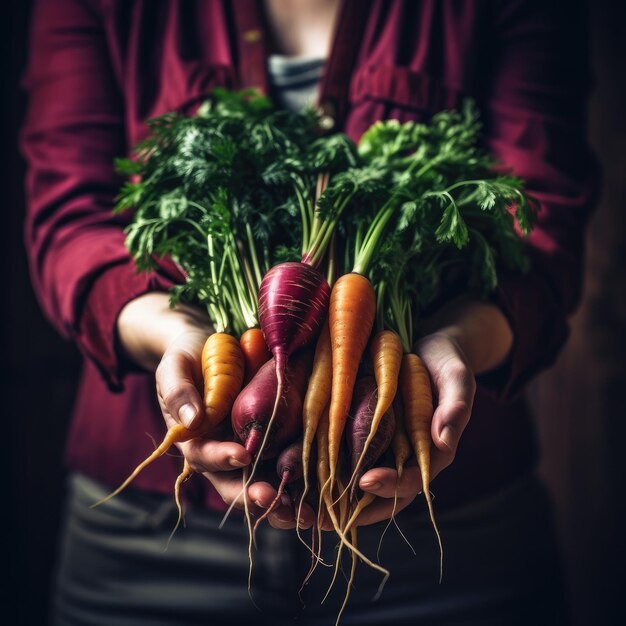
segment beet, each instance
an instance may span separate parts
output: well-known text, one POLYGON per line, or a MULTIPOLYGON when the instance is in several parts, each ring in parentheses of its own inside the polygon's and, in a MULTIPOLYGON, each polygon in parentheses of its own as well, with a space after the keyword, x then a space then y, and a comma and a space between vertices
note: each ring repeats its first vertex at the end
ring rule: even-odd
MULTIPOLYGON (((274 359, 270 359, 261 368, 236 399, 231 412, 231 417, 233 429, 252 456, 258 453, 274 407, 277 390, 277 379, 274 359)), ((286 367, 285 383, 272 428, 262 458, 272 458, 299 435, 302 427, 302 403, 309 371, 310 355, 304 353, 286 367)))

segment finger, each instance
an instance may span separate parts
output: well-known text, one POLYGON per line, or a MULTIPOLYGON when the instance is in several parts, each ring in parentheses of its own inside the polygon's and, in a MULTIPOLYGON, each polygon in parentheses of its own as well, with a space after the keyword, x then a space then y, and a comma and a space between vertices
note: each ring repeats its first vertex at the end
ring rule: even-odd
MULTIPOLYGON (((357 518, 356 523, 359 526, 364 526, 376 523, 390 518, 393 511, 394 501, 390 499, 382 498, 376 498, 369 506, 365 508, 357 518)), ((408 506, 415 498, 415 494, 414 496, 397 499, 394 516, 408 506)))
POLYGON ((298 527, 302 529, 308 529, 313 525, 316 520, 316 515, 310 505, 303 501, 301 508, 299 496, 292 500, 288 494, 283 494, 282 503, 289 506, 294 522, 294 526, 297 522, 298 527), (300 516, 297 520, 296 517, 299 514, 300 516))
POLYGON ((263 509, 268 509, 273 502, 277 494, 276 490, 269 482, 259 481, 251 484, 248 489, 248 493, 251 500, 253 502, 263 509))
POLYGON ((431 375, 434 395, 438 401, 432 418, 431 431, 434 447, 431 462, 431 476, 433 477, 442 469, 452 462, 461 436, 470 419, 476 388, 475 378, 460 351, 450 340, 435 340, 419 343, 418 350, 431 375))
MULTIPOLYGON (((235 508, 242 510, 244 507, 244 503, 242 491, 243 484, 241 472, 204 472, 203 474, 212 484, 225 503, 230 506, 235 501, 235 508)), ((247 492, 248 506, 252 515, 260 515, 268 507, 264 504, 268 501, 271 502, 276 492, 267 482, 258 486, 251 496, 249 487, 247 492)))
POLYGON ((431 428, 431 433, 434 444, 431 451, 431 477, 433 478, 452 463, 455 457, 461 435, 469 421, 471 413, 471 401, 457 401, 440 404, 435 411, 431 428))
POLYGON ((399 484, 397 484, 397 473, 395 469, 383 467, 374 468, 365 473, 361 479, 359 485, 363 491, 369 492, 383 498, 394 498, 395 494, 400 498, 413 497, 422 490, 422 484, 419 469, 414 465, 410 466, 406 466, 399 484))
POLYGON ((198 426, 203 414, 203 403, 197 385, 200 375, 200 358, 194 359, 188 351, 175 348, 171 348, 164 356, 156 370, 156 379, 157 393, 160 405, 169 427, 178 422, 190 430, 198 426))
POLYGON ((195 438, 181 445, 185 456, 193 469, 198 472, 223 472, 241 468, 250 464, 251 457, 244 447, 236 442, 220 441, 209 439, 195 438))
POLYGON ((268 516, 268 520, 271 526, 278 529, 290 529, 295 528, 296 524, 294 512, 291 507, 281 504, 268 516))

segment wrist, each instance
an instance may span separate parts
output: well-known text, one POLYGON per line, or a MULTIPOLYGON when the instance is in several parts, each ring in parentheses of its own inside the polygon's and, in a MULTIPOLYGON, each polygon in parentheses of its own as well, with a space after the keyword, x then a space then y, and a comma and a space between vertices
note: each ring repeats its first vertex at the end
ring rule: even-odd
POLYGON ((466 358, 468 364, 475 376, 495 369, 505 362, 511 351, 514 339, 512 330, 504 313, 494 303, 474 300, 465 300, 452 303, 424 323, 422 330, 424 334, 436 333, 444 335, 455 343, 466 358))
POLYGON ((138 297, 127 303, 120 312, 116 327, 119 345, 123 355, 138 365, 150 371, 155 370, 168 346, 178 337, 184 333, 194 333, 206 337, 212 330, 210 319, 202 309, 191 305, 181 304, 172 309, 169 304, 169 295, 163 292, 151 292, 138 297))

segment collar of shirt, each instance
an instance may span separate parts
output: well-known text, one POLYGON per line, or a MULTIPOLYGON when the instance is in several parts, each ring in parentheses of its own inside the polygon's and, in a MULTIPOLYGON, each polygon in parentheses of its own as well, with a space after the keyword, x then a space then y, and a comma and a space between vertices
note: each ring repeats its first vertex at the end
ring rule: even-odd
MULTIPOLYGON (((325 68, 318 93, 318 104, 322 113, 322 128, 329 131, 341 125, 348 108, 348 93, 350 80, 357 58, 359 46, 369 13, 371 0, 343 0, 338 16, 331 49, 325 68)), ((233 7, 238 49, 238 74, 241 88, 254 88, 263 93, 268 93, 269 81, 267 67, 267 48, 268 34, 263 16, 260 0, 242 0, 233 7)))

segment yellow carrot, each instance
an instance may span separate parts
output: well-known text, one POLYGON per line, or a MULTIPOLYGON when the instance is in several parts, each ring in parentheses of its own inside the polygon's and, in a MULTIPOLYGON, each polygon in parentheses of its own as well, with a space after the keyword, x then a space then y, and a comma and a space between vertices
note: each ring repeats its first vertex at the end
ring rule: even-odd
POLYGON ((356 486, 354 482, 357 476, 368 449, 375 436, 381 420, 392 404, 396 395, 403 352, 402 344, 398 334, 390 330, 383 330, 374 335, 371 344, 370 351, 377 388, 377 403, 372 418, 370 431, 346 489, 352 487, 353 492, 356 486))
POLYGON ((406 353, 403 358, 400 374, 400 385, 404 410, 404 422, 407 433, 415 454, 421 477, 423 491, 427 504, 431 521, 436 534, 440 552, 440 582, 442 577, 443 567, 443 548, 440 534, 435 520, 430 489, 430 465, 432 438, 431 433, 431 425, 433 413, 433 404, 430 378, 427 369, 421 359, 416 354, 406 353))
POLYGON ((304 481, 304 487, 298 507, 297 519, 300 519, 302 507, 309 488, 309 465, 312 446, 320 420, 329 403, 332 378, 332 360, 328 320, 323 327, 316 346, 312 371, 309 378, 307 391, 304 399, 302 412, 303 430, 302 464, 304 481))
POLYGON ((177 521, 169 537, 166 546, 166 550, 169 545, 182 520, 184 526, 184 517, 180 497, 180 489, 183 483, 190 479, 194 472, 188 462, 186 458, 184 458, 183 468, 176 480, 174 490, 175 502, 178 513, 177 521))

